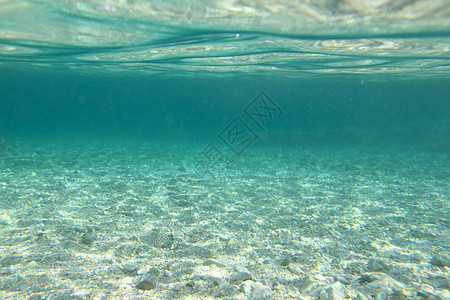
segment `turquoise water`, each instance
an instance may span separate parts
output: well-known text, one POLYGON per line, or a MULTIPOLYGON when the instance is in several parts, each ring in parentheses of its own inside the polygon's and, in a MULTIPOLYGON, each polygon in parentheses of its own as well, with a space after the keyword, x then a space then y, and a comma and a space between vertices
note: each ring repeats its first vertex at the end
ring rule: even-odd
POLYGON ((449 10, 446 1, 278 1, 16 1, 0 1, 0 299, 364 299, 450 299, 450 183, 450 97, 449 10))
POLYGON ((353 76, 382 79, 393 78, 449 78, 449 13, 446 1, 424 1, 395 3, 388 1, 324 1, 316 3, 303 2, 241 1, 191 1, 187 4, 180 1, 92 1, 1 1, 0 6, 0 48, 2 68, 9 67, 28 71, 45 69, 94 76, 117 73, 166 76, 200 76, 261 75, 303 78, 353 76))

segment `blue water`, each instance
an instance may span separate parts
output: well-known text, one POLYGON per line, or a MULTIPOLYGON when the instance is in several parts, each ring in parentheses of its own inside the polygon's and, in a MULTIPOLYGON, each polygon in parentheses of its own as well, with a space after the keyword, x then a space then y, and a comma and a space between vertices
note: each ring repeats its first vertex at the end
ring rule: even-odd
POLYGON ((214 137, 245 109, 261 92, 265 92, 281 109, 281 117, 266 116, 268 129, 259 131, 277 143, 289 143, 298 136, 297 144, 306 143, 385 143, 418 145, 435 144, 448 145, 450 100, 448 101, 449 88, 448 81, 443 79, 402 80, 381 82, 352 79, 297 79, 272 78, 268 75, 264 78, 240 77, 220 78, 167 78, 141 76, 110 75, 99 78, 72 74, 53 74, 46 72, 10 72, 2 74, 0 84, 2 92, 2 104, 0 129, 4 138, 26 135, 38 136, 43 135, 91 135, 158 140, 202 141, 214 137))
POLYGON ((450 20, 446 1, 395 2, 391 1, 329 1, 324 3, 256 1, 132 1, 0 1, 0 299, 50 299, 65 295, 87 299, 133 299, 238 298, 269 299, 245 293, 235 275, 243 266, 272 293, 272 298, 304 297, 317 300, 336 279, 344 284, 347 298, 360 292, 370 298, 384 292, 389 300, 402 295, 424 299, 429 295, 423 284, 431 286, 436 297, 449 298, 450 150, 450 20), (392 290, 370 276, 389 276, 406 286, 392 290), (148 275, 158 283, 147 291, 139 284, 148 275), (306 291, 304 287, 312 280, 319 287, 306 291), (371 258, 382 262, 376 269, 371 258))

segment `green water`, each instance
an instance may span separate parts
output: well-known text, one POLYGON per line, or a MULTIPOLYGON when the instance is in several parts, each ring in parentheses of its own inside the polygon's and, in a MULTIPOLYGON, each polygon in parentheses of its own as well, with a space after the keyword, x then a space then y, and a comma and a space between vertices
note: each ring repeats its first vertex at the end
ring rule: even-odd
POLYGON ((446 1, 138 1, 0 1, 0 299, 156 299, 291 299, 322 299, 334 281, 343 283, 347 299, 356 299, 358 292, 371 299, 449 299, 450 149, 450 13, 446 1), (266 298, 253 291, 246 292, 238 278, 243 267, 272 294, 266 298), (149 275, 157 284, 142 289, 141 281, 149 275))

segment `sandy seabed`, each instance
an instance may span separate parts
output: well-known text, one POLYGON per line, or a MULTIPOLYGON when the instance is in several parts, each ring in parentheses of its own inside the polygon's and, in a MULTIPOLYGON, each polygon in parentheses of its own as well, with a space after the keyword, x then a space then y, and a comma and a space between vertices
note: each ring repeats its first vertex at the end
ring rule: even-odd
POLYGON ((117 141, 103 142, 70 141, 54 143, 22 141, 0 154, 0 299, 333 299, 450 299, 450 215, 449 211, 450 169, 448 149, 392 146, 308 146, 296 147, 252 146, 240 157, 234 156, 228 163, 202 161, 203 144, 181 145, 117 141))

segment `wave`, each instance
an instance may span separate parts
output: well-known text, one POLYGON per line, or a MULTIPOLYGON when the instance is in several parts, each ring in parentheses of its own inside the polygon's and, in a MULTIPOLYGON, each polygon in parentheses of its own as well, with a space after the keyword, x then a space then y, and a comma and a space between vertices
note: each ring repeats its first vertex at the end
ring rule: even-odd
POLYGON ((74 70, 85 72, 146 72, 166 74, 231 74, 238 73, 255 74, 279 72, 288 76, 335 74, 390 74, 421 77, 426 76, 449 77, 450 10, 444 1, 361 1, 357 0, 337 1, 237 1, 142 1, 138 0, 92 1, 0 1, 0 65, 4 67, 74 70))

